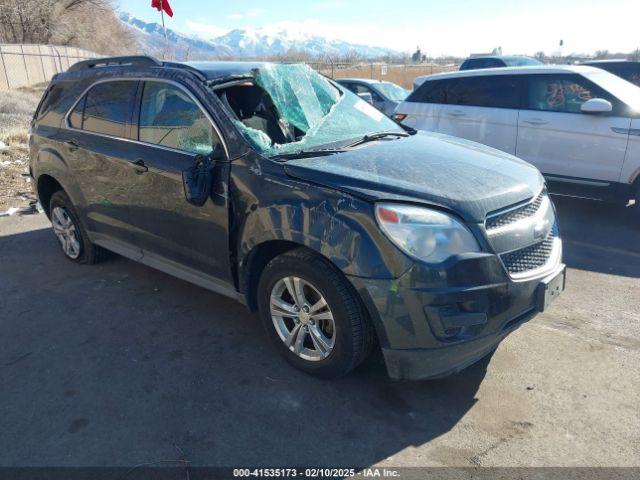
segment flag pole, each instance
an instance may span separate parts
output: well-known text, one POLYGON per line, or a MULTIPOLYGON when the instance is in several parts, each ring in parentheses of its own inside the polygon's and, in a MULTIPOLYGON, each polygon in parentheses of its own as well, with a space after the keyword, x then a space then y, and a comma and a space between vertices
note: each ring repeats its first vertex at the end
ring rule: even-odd
POLYGON ((167 60, 169 48, 168 43, 167 31, 166 29, 164 17, 164 9, 163 0, 160 0, 161 7, 161 11, 162 25, 164 34, 165 44, 164 52, 163 56, 165 60, 167 60))

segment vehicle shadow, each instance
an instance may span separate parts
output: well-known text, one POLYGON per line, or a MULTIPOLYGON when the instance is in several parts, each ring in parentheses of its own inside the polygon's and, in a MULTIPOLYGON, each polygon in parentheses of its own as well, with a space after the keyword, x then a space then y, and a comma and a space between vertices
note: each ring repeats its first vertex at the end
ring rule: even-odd
POLYGON ((553 197, 558 213, 560 229, 563 240, 563 261, 571 268, 630 277, 640 277, 640 214, 635 207, 623 207, 603 202, 560 196, 553 197))
POLYGON ((0 238, 3 270, 0 286, 0 384, 4 385, 0 417, 0 428, 6 441, 0 450, 0 465, 29 466, 126 466, 185 458, 195 466, 370 466, 410 447, 423 445, 452 429, 476 402, 475 395, 486 373, 490 357, 450 378, 426 382, 394 382, 388 379, 379 354, 348 376, 336 381, 323 381, 293 370, 269 344, 256 316, 237 303, 118 256, 91 267, 78 265, 63 258, 50 230, 37 230, 0 238))

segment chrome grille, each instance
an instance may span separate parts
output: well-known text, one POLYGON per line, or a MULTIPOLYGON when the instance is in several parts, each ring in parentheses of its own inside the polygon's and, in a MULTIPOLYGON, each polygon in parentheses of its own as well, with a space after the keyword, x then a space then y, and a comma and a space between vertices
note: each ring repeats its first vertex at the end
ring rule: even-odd
POLYGON ((560 260, 561 246, 554 210, 546 190, 542 190, 535 198, 524 205, 520 205, 505 211, 490 215, 485 222, 485 227, 489 241, 501 260, 508 273, 514 278, 525 277, 539 273, 560 260))
POLYGON ((508 211, 504 213, 495 215, 486 219, 486 229, 489 230, 496 229, 533 215, 537 212, 541 205, 544 197, 547 195, 546 190, 543 190, 536 198, 535 200, 527 204, 508 211))
POLYGON ((553 231, 546 239, 541 242, 519 250, 500 255, 505 267, 510 274, 519 274, 540 268, 546 265, 554 249, 556 236, 553 231))

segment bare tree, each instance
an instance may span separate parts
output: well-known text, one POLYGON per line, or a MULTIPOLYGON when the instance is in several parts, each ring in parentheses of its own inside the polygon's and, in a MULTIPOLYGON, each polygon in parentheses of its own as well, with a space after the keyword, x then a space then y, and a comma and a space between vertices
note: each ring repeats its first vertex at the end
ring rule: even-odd
POLYGON ((53 44, 74 46, 106 54, 115 54, 138 50, 133 36, 117 17, 111 0, 0 0, 0 42, 15 43, 53 44))

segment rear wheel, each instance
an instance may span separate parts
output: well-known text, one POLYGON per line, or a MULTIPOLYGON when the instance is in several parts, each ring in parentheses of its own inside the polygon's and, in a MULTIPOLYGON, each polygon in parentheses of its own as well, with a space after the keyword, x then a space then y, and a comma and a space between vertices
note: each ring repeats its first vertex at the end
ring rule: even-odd
POLYGON ((277 257, 268 263, 263 272, 258 287, 258 303, 260 316, 267 333, 277 348, 292 365, 308 373, 327 378, 335 378, 346 374, 362 362, 370 352, 373 344, 373 331, 365 311, 353 288, 339 271, 327 260, 305 249, 297 249, 277 257))
POLYGON ((53 231, 59 242, 63 253, 67 258, 78 263, 87 264, 98 263, 101 249, 91 243, 87 234, 79 219, 76 211, 69 198, 64 191, 57 191, 51 197, 49 209, 53 231))

